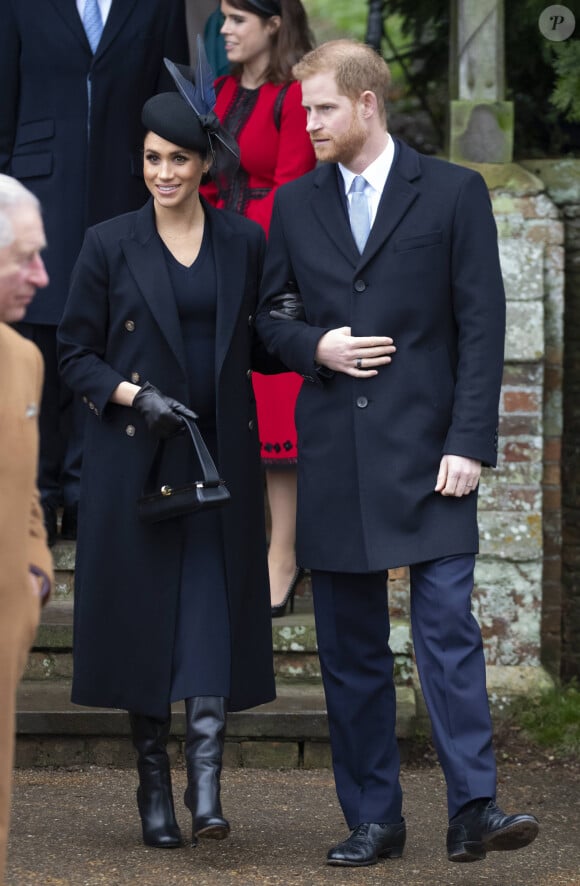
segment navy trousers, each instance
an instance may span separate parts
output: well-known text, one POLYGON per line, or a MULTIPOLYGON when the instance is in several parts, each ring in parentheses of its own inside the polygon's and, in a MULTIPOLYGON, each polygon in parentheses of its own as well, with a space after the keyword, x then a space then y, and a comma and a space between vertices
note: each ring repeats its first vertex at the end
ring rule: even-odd
MULTIPOLYGON (((402 794, 399 779, 399 756, 395 732, 396 701, 393 677, 393 656, 389 646, 389 624, 386 571, 368 574, 354 574, 311 571, 319 655, 326 698, 336 789, 349 829, 363 822, 395 823, 401 820, 402 794)), ((411 566, 411 618, 416 662, 431 723, 433 739, 446 780, 449 817, 454 816, 465 803, 480 797, 496 798, 496 768, 492 745, 492 729, 485 679, 485 663, 480 629, 470 610, 475 556, 463 554, 411 566)))

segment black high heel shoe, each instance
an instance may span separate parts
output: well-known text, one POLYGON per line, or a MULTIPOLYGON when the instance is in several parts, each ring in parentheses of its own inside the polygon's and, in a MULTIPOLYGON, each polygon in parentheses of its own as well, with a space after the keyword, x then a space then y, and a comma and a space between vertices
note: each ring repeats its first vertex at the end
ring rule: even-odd
POLYGON ((290 613, 294 613, 294 600, 296 589, 304 577, 305 575, 305 570, 301 567, 297 567, 294 575, 291 581, 284 599, 279 604, 271 606, 271 617, 274 618, 285 616, 288 604, 290 604, 290 613))

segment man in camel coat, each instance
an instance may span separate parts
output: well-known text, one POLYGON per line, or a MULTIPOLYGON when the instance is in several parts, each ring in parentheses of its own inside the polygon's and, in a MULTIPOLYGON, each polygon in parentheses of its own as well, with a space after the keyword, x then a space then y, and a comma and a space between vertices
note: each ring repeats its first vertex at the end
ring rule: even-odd
POLYGON ((4 871, 9 820, 14 738, 15 696, 17 687, 38 622, 40 605, 48 598, 53 578, 51 556, 47 544, 36 482, 38 449, 38 414, 43 378, 42 358, 36 346, 23 338, 6 324, 21 320, 38 287, 47 286, 48 278, 40 253, 45 244, 44 231, 38 203, 35 197, 13 178, 0 174, 0 504, 0 886, 4 883, 4 871))

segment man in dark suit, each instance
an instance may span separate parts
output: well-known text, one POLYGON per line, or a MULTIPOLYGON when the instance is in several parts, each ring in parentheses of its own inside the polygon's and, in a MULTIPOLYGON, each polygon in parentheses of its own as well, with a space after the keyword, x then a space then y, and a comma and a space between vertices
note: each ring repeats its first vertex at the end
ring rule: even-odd
POLYGON ((64 502, 62 537, 75 538, 82 442, 82 411, 58 377, 56 353, 56 328, 61 318, 68 291, 70 274, 87 226, 143 205, 147 194, 142 179, 140 149, 142 143, 141 108, 148 97, 171 83, 162 63, 164 55, 178 62, 188 62, 184 0, 45 0, 5 0, 0 35, 0 170, 24 182, 41 200, 49 248, 46 262, 51 281, 44 296, 30 306, 18 330, 39 345, 45 359, 45 379, 40 421, 39 485, 50 544, 56 539, 56 508, 64 502))
POLYGON ((498 407, 503 361, 505 302, 498 257, 496 230, 486 185, 477 173, 418 153, 388 135, 385 108, 389 82, 388 66, 372 49, 352 41, 335 41, 310 52, 293 70, 301 85, 308 127, 321 166, 279 191, 273 213, 257 328, 269 349, 306 378, 296 408, 299 448, 297 561, 311 570, 318 642, 327 706, 337 792, 352 835, 327 853, 330 865, 360 866, 402 854, 405 838, 395 726, 395 696, 386 594, 387 569, 410 565, 412 630, 417 663, 438 754, 447 782, 449 820, 447 847, 450 861, 482 860, 488 851, 520 848, 535 838, 539 826, 533 815, 505 815, 495 803, 496 773, 481 634, 470 608, 477 545, 477 488, 482 466, 496 463, 498 407))
POLYGON ((38 415, 43 373, 42 358, 36 347, 16 333, 9 325, 22 318, 37 289, 47 285, 48 277, 40 254, 46 243, 38 202, 32 194, 13 178, 0 174, 0 378, 2 382, 0 401, 0 602, 0 884, 3 884, 10 809, 16 690, 38 622, 40 606, 48 597, 53 579, 52 558, 47 547, 36 481, 38 446, 38 415))

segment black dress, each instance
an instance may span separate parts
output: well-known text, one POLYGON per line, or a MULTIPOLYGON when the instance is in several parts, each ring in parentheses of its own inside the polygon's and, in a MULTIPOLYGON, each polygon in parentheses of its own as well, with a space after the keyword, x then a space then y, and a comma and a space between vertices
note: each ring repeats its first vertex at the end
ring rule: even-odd
MULTIPOLYGON (((171 701, 202 695, 229 697, 231 660, 228 604, 221 523, 218 510, 195 514, 183 519, 181 526, 183 534, 180 594, 173 655, 171 701)), ((192 265, 187 267, 178 262, 167 248, 163 246, 170 278, 179 316, 186 357, 190 397, 189 404, 199 417, 197 423, 219 470, 216 427, 215 349, 216 321, 216 269, 207 220, 200 252, 192 265)), ((196 459, 192 452, 190 477, 194 478, 199 472, 196 459)))

